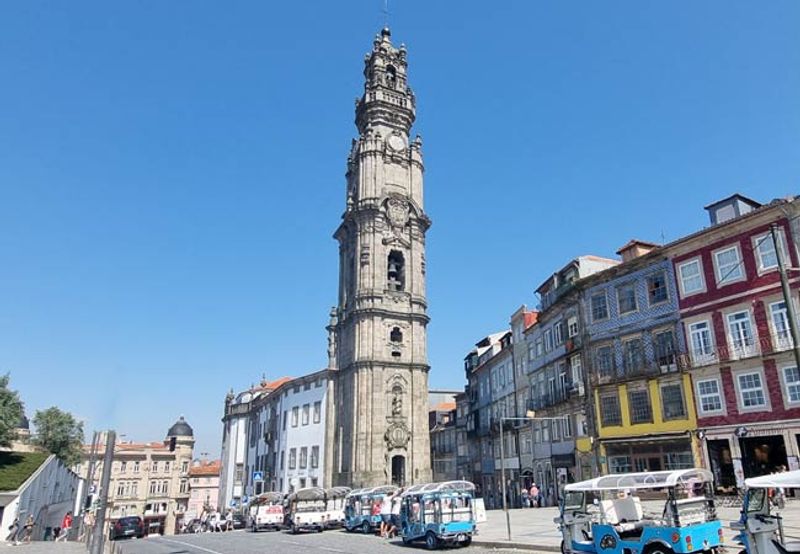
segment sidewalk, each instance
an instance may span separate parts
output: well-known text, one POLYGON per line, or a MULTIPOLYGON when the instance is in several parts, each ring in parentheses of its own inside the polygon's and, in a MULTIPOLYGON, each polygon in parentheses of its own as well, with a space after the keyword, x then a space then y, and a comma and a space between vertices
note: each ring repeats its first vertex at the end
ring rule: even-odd
MULTIPOLYGON (((509 541, 505 514, 502 510, 487 510, 487 521, 478 525, 478 534, 474 537, 473 544, 486 547, 503 548, 513 548, 543 552, 560 552, 561 537, 557 525, 553 521, 558 515, 558 509, 554 507, 542 508, 514 509, 509 510, 511 525, 511 541, 509 541)), ((787 539, 800 540, 800 500, 789 500, 782 513, 787 539)), ((717 507, 718 518, 722 521, 725 544, 732 544, 735 534, 730 528, 730 522, 738 520, 740 507, 717 507)))
POLYGON ((57 543, 50 541, 33 541, 29 544, 22 544, 15 546, 10 543, 4 543, 0 544, 0 552, 16 553, 23 554, 86 554, 86 548, 84 543, 80 542, 61 542, 57 543))

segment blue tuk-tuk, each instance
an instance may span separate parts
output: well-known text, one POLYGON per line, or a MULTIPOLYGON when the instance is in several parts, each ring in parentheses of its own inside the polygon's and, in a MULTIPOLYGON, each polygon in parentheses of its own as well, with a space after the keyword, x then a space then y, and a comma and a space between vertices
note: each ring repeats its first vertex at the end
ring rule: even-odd
POLYGON ((793 554, 800 553, 800 541, 787 539, 784 530, 783 518, 780 512, 780 503, 770 499, 770 491, 775 495, 780 495, 781 500, 786 489, 800 490, 800 469, 745 479, 746 491, 739 521, 731 522, 731 528, 740 532, 735 539, 744 547, 747 554, 793 554))
POLYGON ((680 470, 606 475, 590 480, 566 485, 560 507, 560 516, 554 519, 562 532, 562 553, 567 554, 587 553, 594 554, 689 554, 697 552, 716 552, 723 544, 722 526, 716 515, 713 493, 713 474, 703 469, 680 470))
POLYGON ((389 485, 352 490, 345 496, 345 529, 350 532, 359 530, 365 534, 373 533, 381 524, 380 505, 386 495, 392 495, 397 491, 397 487, 389 485))
POLYGON ((476 531, 475 486, 469 481, 449 481, 412 486, 402 493, 400 518, 402 539, 405 544, 424 539, 427 549, 435 549, 444 545, 469 546, 476 531))

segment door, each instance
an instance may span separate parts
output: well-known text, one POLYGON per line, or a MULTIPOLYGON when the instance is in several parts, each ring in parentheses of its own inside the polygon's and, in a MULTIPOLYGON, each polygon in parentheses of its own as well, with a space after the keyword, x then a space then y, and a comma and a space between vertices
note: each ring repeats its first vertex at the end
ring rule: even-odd
POLYGON ((392 456, 391 467, 392 484, 401 487, 405 486, 405 457, 401 455, 392 456))

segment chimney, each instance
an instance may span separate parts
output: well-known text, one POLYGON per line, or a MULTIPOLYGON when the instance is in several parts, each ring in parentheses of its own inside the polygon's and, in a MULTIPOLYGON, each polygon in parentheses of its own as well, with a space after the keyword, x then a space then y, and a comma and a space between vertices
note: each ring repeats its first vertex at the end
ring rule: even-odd
POLYGON ((653 243, 632 239, 618 250, 616 253, 621 256, 623 264, 624 263, 649 253, 660 246, 653 243))

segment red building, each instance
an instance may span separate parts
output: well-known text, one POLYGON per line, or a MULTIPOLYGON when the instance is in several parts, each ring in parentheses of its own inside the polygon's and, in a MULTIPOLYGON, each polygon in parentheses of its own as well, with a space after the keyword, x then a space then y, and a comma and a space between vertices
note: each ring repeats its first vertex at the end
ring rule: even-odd
MULTIPOLYGON (((711 468, 721 486, 742 485, 743 478, 770 472, 783 464, 790 469, 800 469, 800 382, 778 270, 777 254, 770 230, 772 224, 778 224, 779 243, 788 266, 798 268, 797 233, 791 223, 800 211, 800 199, 776 200, 765 206, 737 194, 706 207, 711 218, 711 226, 668 245, 667 250, 673 262, 679 295, 679 306, 687 346, 698 419, 698 434, 707 466, 711 468)), ((800 271, 789 271, 793 308, 797 314, 800 271)))

